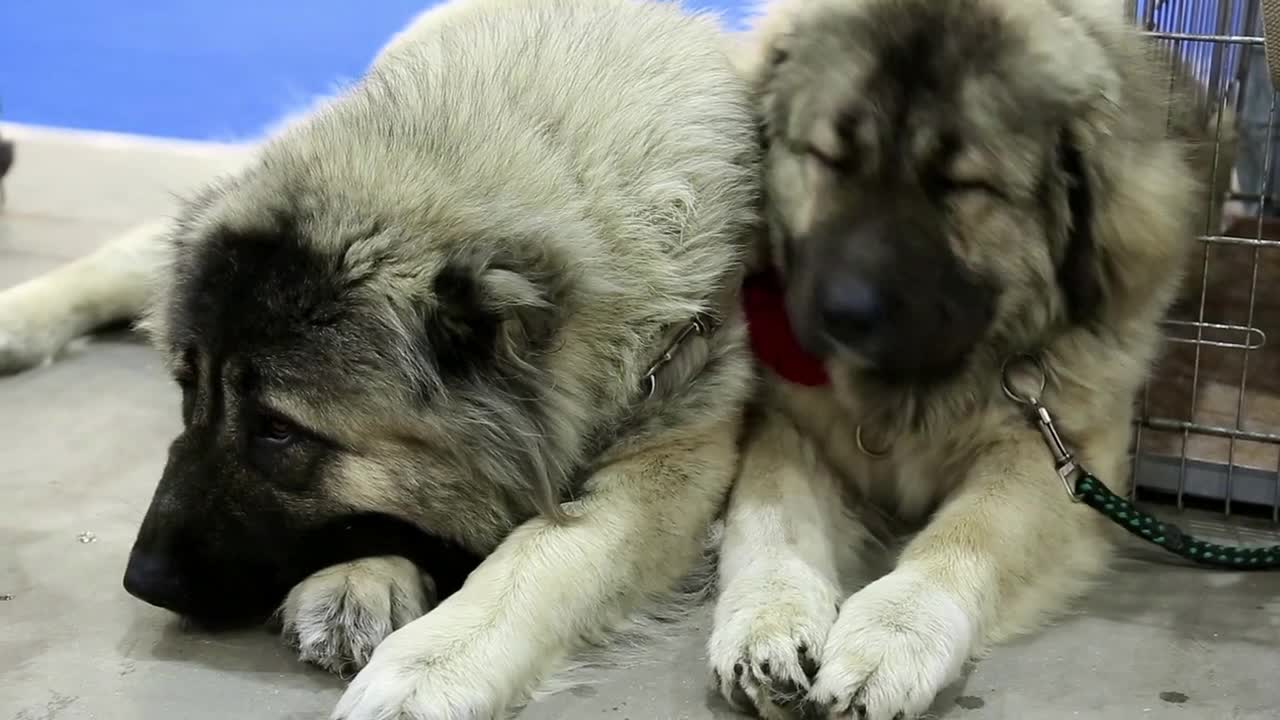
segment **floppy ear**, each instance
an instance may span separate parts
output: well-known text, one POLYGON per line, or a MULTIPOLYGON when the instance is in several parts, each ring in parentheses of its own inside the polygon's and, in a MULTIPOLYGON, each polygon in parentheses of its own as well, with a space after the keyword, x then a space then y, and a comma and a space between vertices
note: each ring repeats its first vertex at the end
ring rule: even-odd
MULTIPOLYGON (((1107 41, 1087 18, 1059 12, 1053 22, 1025 22, 1028 52, 1019 56, 1018 61, 1024 66, 1013 77, 1036 83, 1034 92, 1020 96, 1050 98, 1059 105, 1059 110, 1077 116, 1093 108, 1108 111, 1114 106, 1123 105, 1126 99, 1122 96, 1123 80, 1115 68, 1116 54, 1107 47, 1107 41), (1071 72, 1061 72, 1062 67, 1072 67, 1071 72)), ((1038 13, 1044 8, 1039 4, 1029 3, 1024 7, 1013 6, 1019 11, 1038 13)))
POLYGON ((528 352, 536 351, 547 344, 555 333, 558 306, 554 302, 549 288, 542 285, 530 275, 494 265, 482 272, 480 282, 486 307, 498 316, 497 349, 514 357, 521 358, 528 352))
POLYGON ((424 324, 424 348, 443 377, 473 374, 505 361, 522 362, 528 352, 545 342, 553 331, 554 305, 532 280, 517 272, 497 267, 478 270, 464 264, 450 263, 435 275, 432 285, 433 302, 424 324))
POLYGON ((1073 324, 1087 324, 1096 318, 1103 301, 1100 260, 1093 230, 1095 207, 1094 180, 1075 135, 1065 128, 1060 135, 1058 150, 1058 164, 1062 179, 1066 184, 1065 221, 1057 224, 1066 231, 1065 248, 1057 269, 1057 282, 1065 299, 1069 321, 1073 324))

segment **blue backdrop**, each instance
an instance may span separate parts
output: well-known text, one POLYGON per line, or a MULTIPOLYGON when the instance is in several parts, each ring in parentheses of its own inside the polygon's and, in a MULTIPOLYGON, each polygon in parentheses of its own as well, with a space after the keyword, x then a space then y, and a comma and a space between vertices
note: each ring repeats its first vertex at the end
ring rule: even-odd
MULTIPOLYGON (((281 114, 343 82, 358 76, 385 39, 431 0, 0 0, 0 120, 195 139, 235 140, 259 132, 281 114)), ((687 0, 685 6, 721 10, 731 24, 741 21, 746 0, 687 0)))

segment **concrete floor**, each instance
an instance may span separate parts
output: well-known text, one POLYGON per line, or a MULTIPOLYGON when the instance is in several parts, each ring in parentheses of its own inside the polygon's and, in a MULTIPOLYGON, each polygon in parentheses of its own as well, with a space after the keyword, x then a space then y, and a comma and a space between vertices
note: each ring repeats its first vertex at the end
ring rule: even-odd
MULTIPOLYGON (((0 382, 0 720, 190 720, 323 718, 341 693, 341 681, 299 664, 277 640, 262 631, 212 636, 184 631, 169 615, 128 598, 120 584, 126 554, 164 460, 166 444, 179 425, 178 396, 151 353, 126 334, 100 336, 51 366, 0 382)), ((958 720, 1193 718, 1209 720, 1280 718, 1280 573, 1248 575, 1209 572, 1158 563, 1136 550, 1076 614, 1036 637, 1000 649, 940 698, 935 714, 958 720)), ((234 150, 67 136, 4 127, 4 134, 18 138, 19 158, 0 220, 0 288, 82 253, 134 221, 170 209, 170 196, 235 163, 234 150)), ((594 718, 629 720, 737 718, 707 692, 700 634, 681 643, 679 652, 655 668, 620 674, 599 686, 559 696, 526 710, 523 719, 594 718)))

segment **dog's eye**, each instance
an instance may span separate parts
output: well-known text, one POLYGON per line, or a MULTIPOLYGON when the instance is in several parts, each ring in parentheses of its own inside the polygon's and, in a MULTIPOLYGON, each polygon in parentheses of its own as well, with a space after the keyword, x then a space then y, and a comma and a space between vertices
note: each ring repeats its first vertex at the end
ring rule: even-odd
POLYGON ((196 383, 196 373, 194 364, 189 362, 184 362, 174 370, 173 378, 176 383, 184 392, 193 389, 196 383))
POLYGON ((845 175, 854 173, 857 168, 853 157, 848 155, 833 155, 818 148, 810 146, 805 149, 805 154, 816 161, 826 169, 836 174, 845 175))
POLYGON ((843 172, 851 169, 851 160, 843 156, 836 156, 810 143, 791 140, 793 141, 784 141, 783 145, 792 154, 798 157, 807 157, 813 159, 819 164, 832 171, 843 172))
POLYGON ((266 418, 258 434, 258 440, 273 445, 286 445, 292 443, 298 436, 296 427, 291 423, 279 418, 266 418))
POLYGON ((180 360, 177 365, 174 375, 174 379, 179 386, 185 391, 191 389, 195 385, 198 363, 196 352, 193 348, 187 348, 182 351, 180 360))
POLYGON ((181 409, 184 426, 190 426, 195 409, 196 395, 196 382, 194 374, 188 371, 183 370, 175 373, 174 379, 181 391, 181 409))
POLYGON ((785 48, 775 45, 769 49, 767 56, 768 64, 773 67, 777 67, 788 60, 790 54, 785 48))
POLYGON ((942 178, 939 183, 943 192, 948 194, 971 193, 978 193, 1001 199, 1007 199, 1005 193, 994 185, 984 180, 971 178, 942 178))

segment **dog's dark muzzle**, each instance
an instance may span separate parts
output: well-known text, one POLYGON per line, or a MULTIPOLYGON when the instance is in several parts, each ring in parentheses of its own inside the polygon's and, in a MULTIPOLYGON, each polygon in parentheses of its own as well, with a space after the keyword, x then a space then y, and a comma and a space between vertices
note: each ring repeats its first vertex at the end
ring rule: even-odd
POLYGON ((132 548, 124 576, 124 589, 138 599, 212 627, 247 625, 267 619, 283 602, 290 589, 311 574, 326 567, 364 557, 393 555, 408 558, 432 576, 440 599, 456 591, 482 558, 453 542, 432 535, 403 520, 383 514, 337 513, 330 517, 293 517, 281 505, 259 497, 234 509, 207 502, 183 502, 171 494, 169 484, 163 479, 132 548))
POLYGON ((161 503, 153 502, 130 553, 123 580, 124 589, 137 599, 210 626, 249 624, 264 619, 279 605, 289 588, 279 545, 263 543, 255 550, 229 542, 228 527, 180 512, 169 515, 157 509, 161 503))
POLYGON ((130 555, 124 578, 124 587, 129 594, 149 604, 176 612, 181 612, 190 605, 190 594, 177 571, 167 557, 135 549, 130 555))
POLYGON ((879 210, 837 217, 821 225, 807 238, 799 238, 797 263, 788 281, 788 310, 800 341, 813 353, 824 356, 844 353, 886 379, 914 381, 946 373, 958 367, 985 333, 994 315, 995 291, 960 260, 949 247, 943 217, 923 205, 915 206, 889 201, 879 210))

